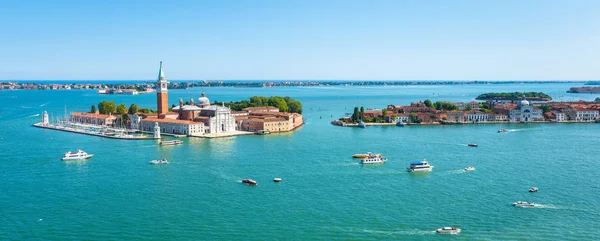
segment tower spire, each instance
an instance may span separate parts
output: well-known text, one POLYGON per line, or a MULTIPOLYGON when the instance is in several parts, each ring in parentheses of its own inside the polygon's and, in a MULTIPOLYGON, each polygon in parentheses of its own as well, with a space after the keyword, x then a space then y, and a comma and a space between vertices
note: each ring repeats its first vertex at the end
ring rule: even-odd
POLYGON ((160 61, 160 65, 158 77, 158 80, 164 80, 164 75, 162 65, 162 61, 160 61))

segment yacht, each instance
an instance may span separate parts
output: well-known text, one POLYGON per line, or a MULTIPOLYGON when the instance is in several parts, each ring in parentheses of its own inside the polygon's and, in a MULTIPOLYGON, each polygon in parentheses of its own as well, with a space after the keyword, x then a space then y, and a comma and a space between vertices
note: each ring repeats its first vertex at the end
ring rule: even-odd
POLYGON ((405 126, 405 123, 401 121, 397 121, 399 122, 396 122, 396 126, 403 127, 405 126))
POLYGON ((423 161, 413 162, 411 163, 409 168, 406 170, 409 172, 430 172, 434 166, 432 166, 424 159, 423 161))
POLYGON ((520 207, 524 208, 531 207, 535 207, 535 204, 530 202, 516 201, 518 202, 514 202, 512 205, 516 207, 520 207))
POLYGON ((65 153, 61 159, 61 160, 65 161, 70 160, 82 160, 91 158, 93 155, 94 154, 89 154, 83 151, 78 149, 78 151, 76 152, 69 152, 65 153))
POLYGON ((160 145, 164 146, 173 145, 178 145, 183 144, 183 141, 179 140, 174 140, 170 141, 162 141, 161 140, 160 145))
POLYGON ((510 131, 507 129, 502 129, 498 130, 498 133, 506 132, 510 131))
POLYGON ((351 157, 356 158, 366 158, 371 157, 377 154, 373 154, 372 152, 368 152, 366 153, 361 153, 355 154, 351 157))
POLYGON ((361 120, 358 124, 358 127, 361 128, 365 128, 366 127, 366 123, 361 120))
POLYGON ((282 178, 274 178, 274 182, 281 182, 282 180, 282 178))
POLYGON ((478 144, 471 143, 466 145, 469 145, 467 146, 474 147, 478 147, 478 144))
POLYGON ((537 192, 539 189, 537 187, 533 187, 529 189, 529 192, 537 192))
POLYGON ((244 179, 243 178, 242 183, 249 185, 253 185, 251 186, 256 185, 257 185, 257 182, 251 179, 244 179))
POLYGON ((473 171, 476 169, 474 167, 470 166, 463 169, 466 171, 473 171))
POLYGON ((461 230, 460 228, 452 227, 444 227, 442 228, 438 228, 436 231, 437 233, 442 234, 452 234, 450 235, 460 234, 461 230))
POLYGON ((151 164, 168 164, 168 162, 166 158, 162 159, 154 160, 150 161, 151 164))
POLYGON ((376 155, 370 156, 362 159, 361 162, 361 164, 382 164, 386 162, 387 160, 387 159, 382 157, 382 156, 378 154, 376 155))

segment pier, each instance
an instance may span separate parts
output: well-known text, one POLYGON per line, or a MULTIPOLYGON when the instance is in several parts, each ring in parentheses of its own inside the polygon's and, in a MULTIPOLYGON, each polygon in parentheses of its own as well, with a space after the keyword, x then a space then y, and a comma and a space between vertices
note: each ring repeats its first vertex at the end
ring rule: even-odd
POLYGON ((37 123, 32 125, 39 128, 49 129, 81 134, 82 134, 107 138, 113 139, 130 140, 156 140, 161 138, 150 137, 142 135, 138 136, 130 135, 121 135, 114 132, 106 132, 108 133, 103 132, 91 131, 83 129, 79 129, 71 127, 58 125, 54 124, 44 123, 37 123))

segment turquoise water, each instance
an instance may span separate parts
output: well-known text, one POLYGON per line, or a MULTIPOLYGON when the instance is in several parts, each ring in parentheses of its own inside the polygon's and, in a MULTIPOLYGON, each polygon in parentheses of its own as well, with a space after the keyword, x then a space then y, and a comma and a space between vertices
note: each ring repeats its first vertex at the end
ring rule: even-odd
MULTIPOLYGON (((433 100, 469 101, 479 94, 491 91, 542 91, 562 100, 584 99, 591 100, 597 96, 564 93, 572 84, 508 84, 502 85, 358 87, 270 88, 204 88, 210 100, 225 101, 246 99, 253 95, 287 95, 300 100, 304 105, 306 125, 292 133, 213 139, 186 139, 183 146, 160 147, 153 141, 123 141, 35 128, 30 125, 39 120, 41 111, 46 110, 55 118, 63 115, 64 105, 70 111, 88 111, 91 105, 107 98, 129 105, 132 101, 143 107, 155 107, 154 95, 126 96, 100 96, 91 91, 0 91, 0 217, 0 240, 13 240, 323 240, 593 240, 600 236, 597 226, 600 221, 600 168, 598 164, 600 136, 600 124, 517 124, 445 126, 371 127, 364 129, 335 127, 328 123, 359 105, 374 108, 429 98, 433 100), (361 166, 350 155, 368 151, 380 152, 388 158, 388 163, 380 166, 361 166), (413 175, 404 171, 409 162, 427 158, 435 168, 431 174, 413 175), (80 148, 96 155, 91 160, 79 162, 63 162, 58 160, 64 152, 80 148), (436 235, 433 230, 445 226, 456 226, 463 229, 463 234, 451 237, 436 235), (538 208, 523 209, 512 207, 510 203, 521 200, 543 204, 538 208), (170 159, 170 165, 150 165, 147 161, 163 157, 170 159), (259 185, 251 188, 238 182, 246 177, 257 180, 259 185), (536 194, 526 192, 531 185, 541 188, 536 194), (477 167, 473 172, 460 171, 467 166, 477 167), (274 177, 284 178, 282 183, 272 183, 274 177), (495 133, 502 128, 514 130, 507 133, 495 133), (467 147, 466 143, 478 143, 478 148, 467 147)), ((176 103, 178 98, 198 97, 203 89, 170 90, 170 103, 176 103)))

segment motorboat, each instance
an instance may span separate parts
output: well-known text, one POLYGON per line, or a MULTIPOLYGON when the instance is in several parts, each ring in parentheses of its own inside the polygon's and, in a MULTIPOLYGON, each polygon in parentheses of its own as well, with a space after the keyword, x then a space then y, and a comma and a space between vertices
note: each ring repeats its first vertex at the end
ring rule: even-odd
POLYGON ((410 172, 430 172, 434 166, 431 166, 425 158, 423 161, 413 162, 411 163, 409 168, 407 168, 407 171, 410 172))
POLYGON ((365 128, 366 127, 366 123, 361 120, 358 124, 358 127, 361 128, 365 128))
POLYGON ((474 147, 478 147, 478 144, 471 143, 466 145, 469 145, 467 146, 474 147))
POLYGON ((166 158, 164 158, 163 159, 153 160, 149 162, 152 164, 168 164, 168 162, 166 158))
POLYGON ((386 162, 387 160, 387 159, 378 154, 376 155, 370 156, 362 159, 361 162, 361 164, 382 164, 386 162))
POLYGON ((498 133, 506 132, 510 131, 507 129, 502 129, 498 130, 498 133))
POLYGON ((274 178, 274 182, 281 182, 282 180, 282 178, 274 178))
POLYGON ((466 171, 475 171, 475 167, 470 166, 463 169, 466 171))
POLYGON ((516 207, 528 208, 529 207, 535 207, 535 204, 530 202, 517 201, 518 202, 514 202, 512 205, 516 207))
POLYGON ((351 157, 356 158, 366 158, 374 156, 375 154, 371 152, 366 152, 368 153, 361 153, 355 154, 351 157))
POLYGON ((161 141, 160 144, 161 146, 178 145, 183 144, 183 141, 179 140, 173 140, 169 141, 161 141))
POLYGON ((396 126, 403 127, 405 126, 405 123, 401 121, 397 121, 399 122, 396 122, 396 126))
POLYGON ((259 130, 255 132, 255 134, 260 135, 264 135, 271 134, 270 130, 259 130))
POLYGON ((529 189, 529 192, 537 192, 539 189, 537 187, 533 187, 529 189))
POLYGON ((460 234, 461 230, 460 228, 452 227, 442 227, 444 228, 439 228, 435 231, 439 234, 448 234, 453 235, 460 234))
POLYGON ((242 183, 253 186, 258 184, 257 183, 255 180, 249 179, 244 179, 243 178, 242 183))
POLYGON ((65 153, 61 159, 61 160, 65 161, 70 160, 82 160, 91 158, 93 155, 94 154, 89 154, 83 151, 78 149, 78 151, 76 152, 69 152, 65 153))

